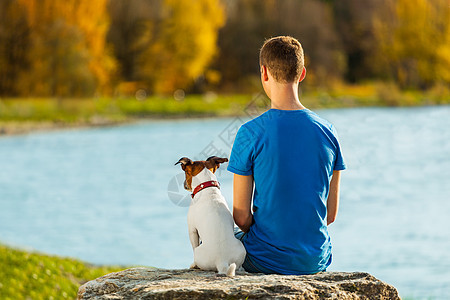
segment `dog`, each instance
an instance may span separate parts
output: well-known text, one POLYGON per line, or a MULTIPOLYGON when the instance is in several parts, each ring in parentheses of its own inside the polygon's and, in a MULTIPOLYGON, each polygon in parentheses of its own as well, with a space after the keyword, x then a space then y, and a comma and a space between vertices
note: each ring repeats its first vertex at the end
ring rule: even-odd
POLYGON ((234 237, 234 223, 233 218, 225 200, 220 191, 219 184, 214 173, 219 168, 220 164, 228 161, 228 159, 213 156, 204 161, 193 161, 186 157, 181 158, 175 165, 180 164, 182 169, 185 173, 184 189, 191 191, 192 201, 188 213, 188 228, 190 241, 194 252, 194 261, 189 268, 199 268, 203 270, 216 271, 221 275, 234 276, 237 269, 241 267, 244 261, 246 255, 246 251, 241 241, 234 237))

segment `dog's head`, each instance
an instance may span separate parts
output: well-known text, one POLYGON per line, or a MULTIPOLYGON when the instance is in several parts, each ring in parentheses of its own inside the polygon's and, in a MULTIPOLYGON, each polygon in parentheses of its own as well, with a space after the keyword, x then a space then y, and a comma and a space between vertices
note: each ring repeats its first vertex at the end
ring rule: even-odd
POLYGON ((184 188, 189 191, 192 191, 192 178, 200 173, 205 168, 209 170, 213 173, 218 169, 221 163, 228 162, 228 158, 222 158, 214 156, 210 156, 207 160, 203 161, 193 161, 186 157, 181 158, 175 165, 180 164, 182 169, 185 173, 185 177, 184 188))

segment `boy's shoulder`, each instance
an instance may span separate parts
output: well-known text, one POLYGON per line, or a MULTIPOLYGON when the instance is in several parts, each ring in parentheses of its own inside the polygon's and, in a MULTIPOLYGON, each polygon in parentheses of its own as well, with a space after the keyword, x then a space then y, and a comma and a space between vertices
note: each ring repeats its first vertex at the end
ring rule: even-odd
POLYGON ((316 113, 311 111, 309 111, 310 113, 311 119, 318 123, 319 124, 333 131, 334 129, 332 123, 320 116, 316 113))
POLYGON ((269 110, 258 116, 248 121, 241 125, 240 130, 246 133, 252 134, 253 135, 262 133, 265 129, 264 129, 266 125, 267 127, 267 122, 270 118, 270 115, 269 110))
POLYGON ((243 124, 248 127, 256 126, 261 124, 265 124, 271 121, 274 121, 286 119, 292 119, 292 117, 298 120, 303 117, 303 119, 308 119, 311 121, 322 124, 326 126, 332 127, 332 124, 327 120, 317 114, 317 113, 306 108, 301 110, 286 110, 270 109, 258 116, 251 120, 250 120, 243 124))
POLYGON ((265 132, 269 126, 271 126, 278 122, 282 122, 288 120, 294 122, 290 124, 301 124, 304 126, 308 124, 314 127, 319 127, 326 130, 326 131, 330 131, 334 134, 336 134, 335 129, 332 123, 320 116, 316 113, 308 109, 299 110, 291 111, 283 110, 271 109, 256 117, 253 119, 248 121, 242 125, 240 130, 244 133, 244 132, 250 134, 254 137, 259 136, 265 132))

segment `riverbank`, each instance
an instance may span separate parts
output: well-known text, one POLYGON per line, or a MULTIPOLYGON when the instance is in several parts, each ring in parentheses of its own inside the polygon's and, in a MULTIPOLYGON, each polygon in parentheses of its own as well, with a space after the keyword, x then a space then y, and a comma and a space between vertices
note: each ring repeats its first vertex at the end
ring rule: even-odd
POLYGON ((125 269, 118 267, 94 266, 74 259, 51 256, 43 254, 14 249, 0 244, 0 299, 75 299, 77 294, 78 287, 82 284, 103 275, 125 269))
MULTIPOLYGON (((37 131, 83 127, 109 126, 151 119, 247 116, 252 117, 270 107, 270 102, 263 92, 253 94, 218 95, 213 93, 208 93, 201 95, 194 95, 170 97, 154 96, 149 97, 70 99, 38 98, 12 98, 0 99, 0 135, 9 135, 20 134, 37 131)), ((450 104, 450 91, 448 87, 440 87, 426 92, 412 91, 400 91, 395 85, 367 83, 369 84, 337 86, 331 90, 312 89, 301 92, 301 102, 311 109, 366 107, 393 107, 439 105, 445 105, 450 104)))
POLYGON ((179 100, 169 97, 162 97, 154 96, 139 100, 135 98, 93 98, 87 99, 17 98, 0 99, 0 135, 9 135, 20 134, 37 131, 45 131, 70 128, 110 126, 152 119, 206 117, 222 117, 238 115, 252 99, 253 95, 240 95, 220 96, 213 94, 206 95, 193 95, 179 100))

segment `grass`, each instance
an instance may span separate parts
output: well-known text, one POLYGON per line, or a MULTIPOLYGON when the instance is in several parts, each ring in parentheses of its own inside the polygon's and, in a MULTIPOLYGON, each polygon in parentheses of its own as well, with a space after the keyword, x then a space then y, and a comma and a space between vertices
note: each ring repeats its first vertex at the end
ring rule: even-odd
POLYGON ((172 98, 153 96, 141 101, 131 98, 109 98, 87 99, 51 99, 53 98, 19 99, 13 98, 0 100, 0 120, 7 121, 48 121, 72 123, 77 123, 90 122, 93 118, 97 118, 101 117, 113 121, 122 121, 130 118, 157 117, 198 116, 210 115, 213 116, 226 116, 238 114, 241 107, 251 100, 251 96, 244 95, 222 96, 214 96, 210 97, 199 95, 187 96, 183 101, 177 101, 172 98))
POLYGON ((90 265, 74 259, 51 256, 14 249, 0 244, 0 299, 7 300, 34 299, 32 300, 47 299, 76 299, 77 290, 81 284, 109 273, 119 271, 123 269, 119 267, 107 267, 90 265))
POLYGON ((250 95, 215 96, 192 95, 187 97, 182 101, 177 101, 172 98, 153 96, 141 101, 131 98, 94 98, 86 99, 16 98, 0 99, 0 134, 11 134, 31 131, 37 129, 46 129, 66 127, 112 125, 147 118, 170 118, 216 116, 231 116, 238 115, 252 98, 250 95))
MULTIPOLYGON (((264 94, 246 95, 239 94, 231 95, 218 95, 210 93, 205 95, 189 95, 179 102, 172 97, 152 96, 140 101, 134 98, 92 98, 88 99, 18 98, 0 99, 0 134, 27 132, 31 130, 79 126, 91 126, 110 125, 132 121, 144 118, 216 117, 244 115, 249 106, 255 105, 261 107, 268 106, 270 102, 264 94)), ((307 89, 301 96, 301 102, 310 109, 362 107, 373 106, 386 106, 390 107, 403 106, 446 105, 450 104, 450 87, 442 85, 425 92, 411 90, 407 91, 400 91, 395 84, 370 82, 365 84, 353 85, 336 84, 332 89, 307 89)))
POLYGON ((302 97, 302 101, 307 107, 318 108, 341 108, 364 107, 405 107, 435 105, 446 105, 450 104, 450 87, 442 85, 438 85, 431 89, 426 91, 410 90, 401 90, 393 83, 371 82, 368 83, 355 85, 343 84, 336 84, 331 90, 325 90, 317 89, 307 93, 302 97))

